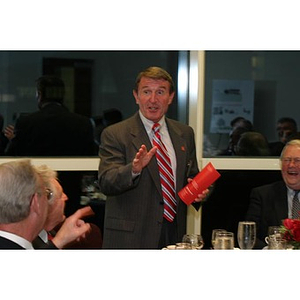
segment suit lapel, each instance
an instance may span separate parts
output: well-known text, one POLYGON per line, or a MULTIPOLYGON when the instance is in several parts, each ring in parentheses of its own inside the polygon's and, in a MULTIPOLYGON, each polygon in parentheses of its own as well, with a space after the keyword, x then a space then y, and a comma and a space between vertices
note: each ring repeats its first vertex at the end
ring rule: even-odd
POLYGON ((43 248, 46 244, 39 236, 37 237, 33 240, 32 244, 35 249, 43 248))
MULTIPOLYGON (((178 192, 178 187, 182 186, 182 182, 184 182, 186 165, 186 154, 187 148, 186 141, 183 139, 181 130, 175 126, 166 118, 166 122, 168 129, 169 134, 173 145, 176 156, 177 165, 176 176, 176 186, 178 192)), ((140 118, 137 112, 133 117, 130 126, 130 132, 133 137, 132 142, 137 151, 143 143, 144 143, 149 151, 152 147, 152 145, 150 141, 147 133, 140 118)), ((148 165, 147 168, 154 183, 159 193, 161 193, 161 189, 159 173, 157 164, 154 156, 148 165)))
MULTIPOLYGON (((133 118, 130 127, 130 132, 133 137, 132 142, 137 151, 143 143, 146 146, 148 151, 152 148, 152 145, 149 139, 148 135, 140 118, 138 113, 136 113, 133 118)), ((155 185, 160 194, 161 194, 161 189, 159 173, 157 164, 154 156, 149 163, 147 167, 149 171, 151 178, 152 178, 155 185)))
POLYGON ((176 176, 176 189, 178 192, 178 187, 182 186, 182 182, 184 181, 186 164, 186 154, 187 148, 186 141, 182 138, 182 134, 181 130, 177 127, 173 126, 172 125, 168 120, 166 117, 166 121, 168 128, 169 134, 172 141, 172 142, 176 156, 177 165, 176 176))

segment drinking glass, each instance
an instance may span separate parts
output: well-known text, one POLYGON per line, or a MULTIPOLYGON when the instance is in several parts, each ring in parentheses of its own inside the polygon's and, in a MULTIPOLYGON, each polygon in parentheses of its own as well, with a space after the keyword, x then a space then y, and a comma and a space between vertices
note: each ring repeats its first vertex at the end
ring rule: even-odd
POLYGON ((233 232, 217 232, 215 240, 214 249, 217 250, 230 250, 234 249, 234 236, 233 232))
POLYGON ((285 249, 286 247, 286 241, 283 240, 283 237, 280 228, 280 226, 269 226, 268 231, 268 235, 269 236, 265 237, 265 240, 268 245, 268 249, 274 249, 276 250, 281 249, 285 249))
POLYGON ((193 249, 200 250, 203 246, 204 244, 202 236, 198 234, 185 234, 183 237, 182 241, 183 243, 187 243, 191 245, 191 249, 193 249))
POLYGON ((277 234, 281 234, 280 226, 269 226, 268 229, 268 233, 269 237, 271 235, 277 234))
POLYGON ((247 221, 240 221, 238 225, 238 232, 237 234, 238 242, 240 249, 252 249, 254 246, 256 238, 256 224, 255 222, 247 221))
POLYGON ((180 243, 176 243, 176 245, 175 249, 178 250, 191 250, 192 248, 191 249, 191 245, 190 243, 182 242, 178 242, 180 243))
POLYGON ((212 246, 214 249, 215 239, 218 232, 226 232, 226 230, 224 229, 213 229, 212 234, 211 240, 212 246))

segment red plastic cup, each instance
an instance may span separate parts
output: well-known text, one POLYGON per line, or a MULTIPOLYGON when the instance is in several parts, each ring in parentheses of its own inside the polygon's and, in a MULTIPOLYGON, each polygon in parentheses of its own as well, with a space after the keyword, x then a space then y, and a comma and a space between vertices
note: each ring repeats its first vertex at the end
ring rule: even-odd
POLYGON ((189 183, 182 189, 178 192, 178 194, 182 201, 189 205, 193 202, 194 202, 198 195, 200 194, 212 184, 221 176, 219 172, 217 171, 211 163, 208 163, 193 179, 190 183, 189 183))

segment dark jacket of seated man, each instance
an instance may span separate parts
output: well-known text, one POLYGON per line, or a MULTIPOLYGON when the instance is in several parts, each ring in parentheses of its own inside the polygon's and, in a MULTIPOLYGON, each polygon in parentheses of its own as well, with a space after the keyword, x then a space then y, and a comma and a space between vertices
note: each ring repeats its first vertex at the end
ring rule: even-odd
POLYGON ((268 226, 278 226, 282 225, 282 221, 286 218, 288 218, 288 202, 287 195, 288 191, 284 181, 277 181, 277 182, 252 189, 250 196, 250 203, 249 208, 246 215, 246 220, 252 221, 256 222, 257 230, 257 238, 255 248, 260 249, 266 246, 265 237, 268 236, 268 226))
POLYGON ((297 212, 297 208, 299 205, 299 196, 295 199, 295 192, 297 197, 300 187, 300 140, 296 139, 288 142, 283 149, 280 156, 282 181, 259 187, 252 190, 250 197, 250 203, 248 211, 246 215, 247 220, 255 221, 257 225, 257 248, 261 248, 265 245, 264 239, 268 234, 268 226, 278 226, 282 225, 282 221, 287 218, 299 218, 299 212, 297 212), (294 201, 296 206, 296 211, 293 211, 294 201))
MULTIPOLYGON (((91 230, 86 233, 85 237, 80 239, 79 241, 75 241, 63 247, 63 249, 101 249, 102 247, 102 236, 101 231, 99 227, 92 223, 90 223, 91 229, 91 230)), ((53 238, 60 227, 60 224, 58 227, 53 230, 49 232, 42 230, 38 236, 32 243, 33 247, 36 249, 40 249, 40 250, 44 249, 47 250, 54 249, 58 249, 55 245, 51 240, 51 238, 53 238)))

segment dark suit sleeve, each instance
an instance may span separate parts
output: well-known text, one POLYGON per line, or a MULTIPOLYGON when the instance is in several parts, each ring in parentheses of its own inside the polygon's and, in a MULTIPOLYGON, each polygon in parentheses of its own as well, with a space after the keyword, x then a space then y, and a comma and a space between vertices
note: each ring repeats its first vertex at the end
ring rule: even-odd
POLYGON ((58 249, 54 244, 52 241, 48 241, 48 243, 46 243, 39 237, 37 237, 32 243, 32 244, 34 248, 34 249, 41 250, 56 250, 58 249))
POLYGON ((133 181, 132 172, 132 161, 135 156, 137 149, 131 146, 131 141, 125 142, 127 141, 122 140, 122 136, 124 137, 126 133, 125 128, 120 134, 119 127, 112 126, 107 128, 102 132, 101 139, 101 144, 99 150, 100 160, 98 176, 100 189, 106 196, 117 195, 136 187, 139 181, 139 176, 133 181))
POLYGON ((83 135, 85 137, 85 141, 83 142, 85 146, 83 149, 83 151, 82 155, 90 156, 91 155, 98 155, 98 146, 94 138, 94 128, 92 122, 91 123, 90 119, 86 119, 86 122, 85 131, 83 135))
POLYGON ((27 153, 28 144, 30 143, 30 136, 27 132, 27 128, 26 117, 24 117, 20 116, 17 120, 14 128, 15 136, 14 138, 10 140, 6 149, 5 155, 10 156, 14 156, 23 155, 23 153, 27 153))
POLYGON ((52 241, 48 241, 48 244, 46 244, 47 246, 46 245, 44 249, 45 249, 48 250, 46 249, 51 250, 57 250, 58 249, 52 241))
POLYGON ((35 249, 44 250, 58 250, 58 249, 54 244, 52 241, 48 241, 48 244, 44 243, 44 245, 42 245, 38 248, 35 249))

